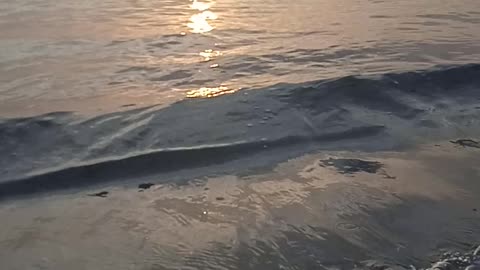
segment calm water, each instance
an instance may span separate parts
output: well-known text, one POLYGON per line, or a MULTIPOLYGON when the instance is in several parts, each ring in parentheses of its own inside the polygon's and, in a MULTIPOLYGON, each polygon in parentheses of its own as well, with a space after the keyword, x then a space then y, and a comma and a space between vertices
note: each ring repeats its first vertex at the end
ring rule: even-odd
POLYGON ((259 88, 282 82, 301 82, 354 74, 363 74, 422 69, 441 64, 460 64, 480 61, 480 5, 477 0, 417 0, 395 1, 365 0, 309 0, 289 1, 251 0, 239 1, 137 0, 81 1, 71 0, 49 1, 25 0, 3 0, 0 4, 0 115, 8 116, 43 113, 53 111, 75 111, 95 114, 120 109, 125 105, 167 104, 186 97, 191 90, 190 96, 204 95, 212 91, 234 91, 241 88, 259 88))
POLYGON ((8 270, 45 269, 225 270, 412 269, 411 265, 426 268, 446 250, 466 251, 466 256, 444 255, 451 267, 436 270, 463 270, 472 263, 480 267, 480 254, 472 255, 480 240, 480 169, 480 0, 289 0, 199 1, 177 0, 0 0, 0 266, 8 270))

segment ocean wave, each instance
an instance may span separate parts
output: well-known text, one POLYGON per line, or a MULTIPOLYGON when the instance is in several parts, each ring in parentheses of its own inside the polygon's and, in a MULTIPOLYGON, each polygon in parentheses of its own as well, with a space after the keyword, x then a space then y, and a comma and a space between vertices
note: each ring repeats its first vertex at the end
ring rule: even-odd
POLYGON ((389 149, 418 142, 462 136, 475 136, 480 134, 480 64, 437 68, 431 70, 369 76, 354 76, 297 84, 281 84, 251 91, 243 90, 230 95, 209 99, 188 99, 163 108, 151 107, 102 115, 87 119, 81 118, 72 113, 60 112, 32 117, 0 120, 0 150, 3 154, 0 158, 0 197, 23 194, 29 194, 47 190, 68 188, 118 179, 131 178, 168 171, 211 166, 262 152, 266 148, 279 150, 275 155, 288 157, 292 146, 302 145, 304 149, 322 149, 353 150, 360 147, 368 150, 389 149))

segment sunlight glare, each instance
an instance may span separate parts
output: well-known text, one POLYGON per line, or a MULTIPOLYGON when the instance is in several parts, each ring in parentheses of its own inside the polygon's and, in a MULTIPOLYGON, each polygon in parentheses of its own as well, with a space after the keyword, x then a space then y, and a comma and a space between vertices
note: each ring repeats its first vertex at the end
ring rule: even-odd
POLYGON ((224 86, 221 86, 217 87, 204 87, 197 89, 189 91, 186 96, 189 98, 210 98, 217 97, 222 95, 235 93, 238 90, 227 88, 229 87, 224 86))
POLYGON ((209 10, 211 6, 212 6, 214 2, 207 3, 196 1, 198 0, 193 0, 192 5, 191 3, 190 8, 201 12, 195 14, 190 17, 190 21, 187 25, 191 30, 192 33, 206 33, 211 31, 215 28, 208 22, 211 20, 215 20, 219 17, 216 14, 209 10))

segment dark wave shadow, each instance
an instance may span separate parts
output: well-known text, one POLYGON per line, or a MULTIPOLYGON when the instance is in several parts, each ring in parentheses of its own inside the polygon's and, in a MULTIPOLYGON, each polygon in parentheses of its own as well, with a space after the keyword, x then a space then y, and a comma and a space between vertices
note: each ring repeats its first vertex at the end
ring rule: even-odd
MULTIPOLYGON (((281 84, 254 91, 240 91, 234 94, 211 99, 190 99, 175 103, 165 108, 150 107, 102 115, 87 119, 82 119, 70 113, 56 113, 26 118, 0 120, 0 188, 0 197, 6 197, 76 187, 185 169, 206 167, 225 163, 254 154, 262 153, 262 157, 256 156, 259 162, 274 154, 276 162, 316 149, 349 150, 387 150, 402 146, 439 139, 451 139, 457 137, 476 136, 480 134, 480 85, 480 64, 452 67, 444 67, 431 70, 380 75, 367 77, 355 76, 297 84, 281 84)), ((256 162, 252 161, 249 165, 236 164, 236 172, 240 173, 256 162)))
POLYGON ((197 147, 168 149, 163 149, 115 159, 99 160, 89 163, 79 164, 69 167, 65 167, 18 179, 7 180, 0 183, 0 200, 21 195, 29 195, 44 192, 85 186, 133 177, 139 177, 177 170, 213 165, 226 162, 273 148, 289 146, 310 142, 331 142, 371 136, 382 132, 383 127, 370 127, 356 128, 340 132, 321 135, 314 137, 305 137, 293 136, 270 141, 266 140, 217 145, 209 145, 197 147))

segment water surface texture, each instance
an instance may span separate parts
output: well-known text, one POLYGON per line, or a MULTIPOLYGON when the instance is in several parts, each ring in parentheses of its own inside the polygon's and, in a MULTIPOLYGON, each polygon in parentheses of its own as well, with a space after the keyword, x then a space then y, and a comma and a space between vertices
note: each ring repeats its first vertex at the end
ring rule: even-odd
POLYGON ((301 82, 352 75, 425 69, 437 65, 461 64, 480 61, 480 8, 477 0, 422 0, 390 1, 358 0, 239 1, 137 0, 83 1, 65 0, 57 1, 5 0, 0 3, 0 114, 9 116, 44 113, 52 111, 74 111, 93 114, 120 109, 126 105, 166 104, 184 98, 190 90, 190 96, 207 96, 214 92, 228 92, 243 88, 259 88, 282 82, 301 82))
POLYGON ((388 269, 425 269, 441 259, 435 270, 478 270, 480 266, 480 97, 480 2, 476 0, 296 0, 193 1, 185 0, 1 0, 0 13, 0 265, 7 270, 42 269, 226 270, 329 269, 383 270, 388 269))

